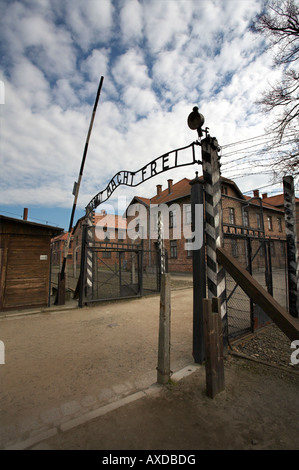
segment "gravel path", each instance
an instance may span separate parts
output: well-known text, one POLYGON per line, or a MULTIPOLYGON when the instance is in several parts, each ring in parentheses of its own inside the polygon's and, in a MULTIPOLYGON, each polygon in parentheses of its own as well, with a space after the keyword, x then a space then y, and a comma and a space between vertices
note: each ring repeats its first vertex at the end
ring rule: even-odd
POLYGON ((294 353, 295 359, 299 360, 299 354, 296 354, 296 349, 291 348, 291 342, 287 336, 274 324, 272 323, 254 334, 254 336, 239 340, 232 344, 234 351, 268 363, 289 368, 299 372, 299 364, 292 365, 291 361, 291 354, 294 353))

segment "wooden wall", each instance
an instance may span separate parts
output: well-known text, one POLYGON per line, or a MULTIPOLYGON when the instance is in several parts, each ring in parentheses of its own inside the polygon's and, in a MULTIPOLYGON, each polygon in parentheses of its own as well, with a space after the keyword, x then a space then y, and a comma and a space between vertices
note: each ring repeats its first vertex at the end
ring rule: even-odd
POLYGON ((52 236, 52 232, 42 226, 23 223, 14 223, 1 220, 0 245, 0 310, 7 310, 43 306, 48 306, 50 263, 50 241, 52 236))

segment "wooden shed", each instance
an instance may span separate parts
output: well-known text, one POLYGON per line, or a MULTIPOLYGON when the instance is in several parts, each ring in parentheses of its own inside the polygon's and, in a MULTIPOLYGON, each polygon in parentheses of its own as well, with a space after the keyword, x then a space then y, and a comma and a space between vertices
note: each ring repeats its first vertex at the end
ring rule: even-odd
POLYGON ((48 305, 49 291, 50 261, 50 244, 51 238, 63 232, 63 229, 8 217, 0 215, 0 312, 8 310, 29 308, 34 307, 43 307, 48 305))

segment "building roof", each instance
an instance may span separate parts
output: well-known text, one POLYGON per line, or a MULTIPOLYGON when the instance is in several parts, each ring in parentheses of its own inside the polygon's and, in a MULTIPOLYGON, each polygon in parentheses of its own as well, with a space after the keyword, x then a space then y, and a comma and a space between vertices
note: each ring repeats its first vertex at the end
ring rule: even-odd
MULTIPOLYGON (((158 204, 170 202, 190 195, 191 192, 190 179, 186 178, 181 179, 178 183, 172 184, 172 180, 167 180, 171 182, 171 187, 170 192, 168 187, 162 191, 162 185, 156 185, 161 187, 161 191, 160 195, 156 195, 149 199, 138 197, 133 198, 132 202, 139 199, 147 205, 154 204, 158 204)), ((246 199, 242 193, 238 187, 235 182, 227 178, 221 177, 221 181, 232 186, 238 195, 242 199, 246 199)), ((198 177, 202 182, 203 176, 198 177)))
POLYGON ((277 206, 270 204, 264 199, 260 198, 253 198, 249 196, 245 196, 245 198, 250 204, 260 206, 260 201, 261 201, 263 208, 266 209, 272 210, 278 212, 284 213, 284 209, 283 208, 281 209, 277 206))
POLYGON ((33 231, 34 229, 39 230, 43 230, 52 233, 53 236, 58 234, 64 231, 64 229, 62 228, 37 223, 26 220, 9 217, 2 215, 0 215, 0 234, 5 223, 6 224, 16 224, 25 227, 30 227, 33 231))
MULTIPOLYGON (((172 180, 168 180, 168 187, 162 191, 162 185, 157 185, 161 191, 151 198, 147 198, 136 196, 132 199, 131 204, 140 202, 147 206, 151 204, 156 204, 169 203, 176 200, 190 195, 191 192, 190 179, 185 178, 172 185, 172 180)), ((230 185, 235 191, 239 199, 246 201, 250 201, 250 204, 257 205, 259 206, 261 201, 264 208, 267 209, 282 213, 284 212, 283 203, 284 198, 283 194, 266 198, 264 194, 262 198, 259 197, 253 198, 249 196, 245 196, 240 190, 235 182, 228 178, 221 176, 221 180, 222 184, 230 185)), ((203 175, 198 178, 203 181, 203 175)), ((297 197, 295 201, 299 203, 299 199, 297 197)))
MULTIPOLYGON (((191 192, 190 179, 185 178, 172 185, 170 191, 167 187, 163 192, 161 189, 161 193, 160 195, 156 195, 150 199, 150 203, 153 204, 158 204, 170 202, 190 195, 191 192)), ((162 185, 161 188, 162 190, 162 185)))
MULTIPOLYGON (((66 241, 68 237, 68 232, 64 232, 64 233, 57 236, 52 239, 52 242, 61 241, 66 241)), ((73 231, 72 229, 71 236, 73 231)))
MULTIPOLYGON (((263 197, 263 202, 270 204, 273 206, 284 206, 284 194, 278 194, 278 195, 267 197, 263 197)), ((298 203, 299 203, 299 198, 295 198, 295 202, 298 203)))

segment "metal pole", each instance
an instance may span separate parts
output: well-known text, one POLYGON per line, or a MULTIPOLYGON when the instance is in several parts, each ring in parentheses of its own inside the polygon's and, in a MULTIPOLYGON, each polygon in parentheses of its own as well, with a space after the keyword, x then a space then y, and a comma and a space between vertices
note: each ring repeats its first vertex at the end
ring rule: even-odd
MULTIPOLYGON (((70 220, 67 240, 65 246, 64 257, 62 266, 59 278, 62 280, 64 279, 65 275, 66 262, 70 243, 71 233, 77 202, 81 181, 88 148, 89 142, 94 120, 97 107, 104 78, 102 75, 99 85, 94 105, 90 123, 86 141, 83 155, 80 169, 79 174, 78 182, 75 182, 73 192, 74 196, 74 200, 70 220)), ((55 302, 57 302, 57 297, 55 302)), ((59 291, 59 285, 58 288, 59 291)))
MULTIPOLYGON (((204 334, 203 311, 203 300, 206 296, 206 280, 205 257, 205 247, 203 242, 201 248, 192 251, 193 271, 193 356, 196 363, 203 364, 205 357, 204 334)), ((193 234, 197 233, 196 223, 202 225, 199 230, 203 230, 203 217, 199 217, 199 205, 203 205, 203 182, 198 177, 196 172, 196 178, 190 181, 191 189, 191 226, 193 234)))

